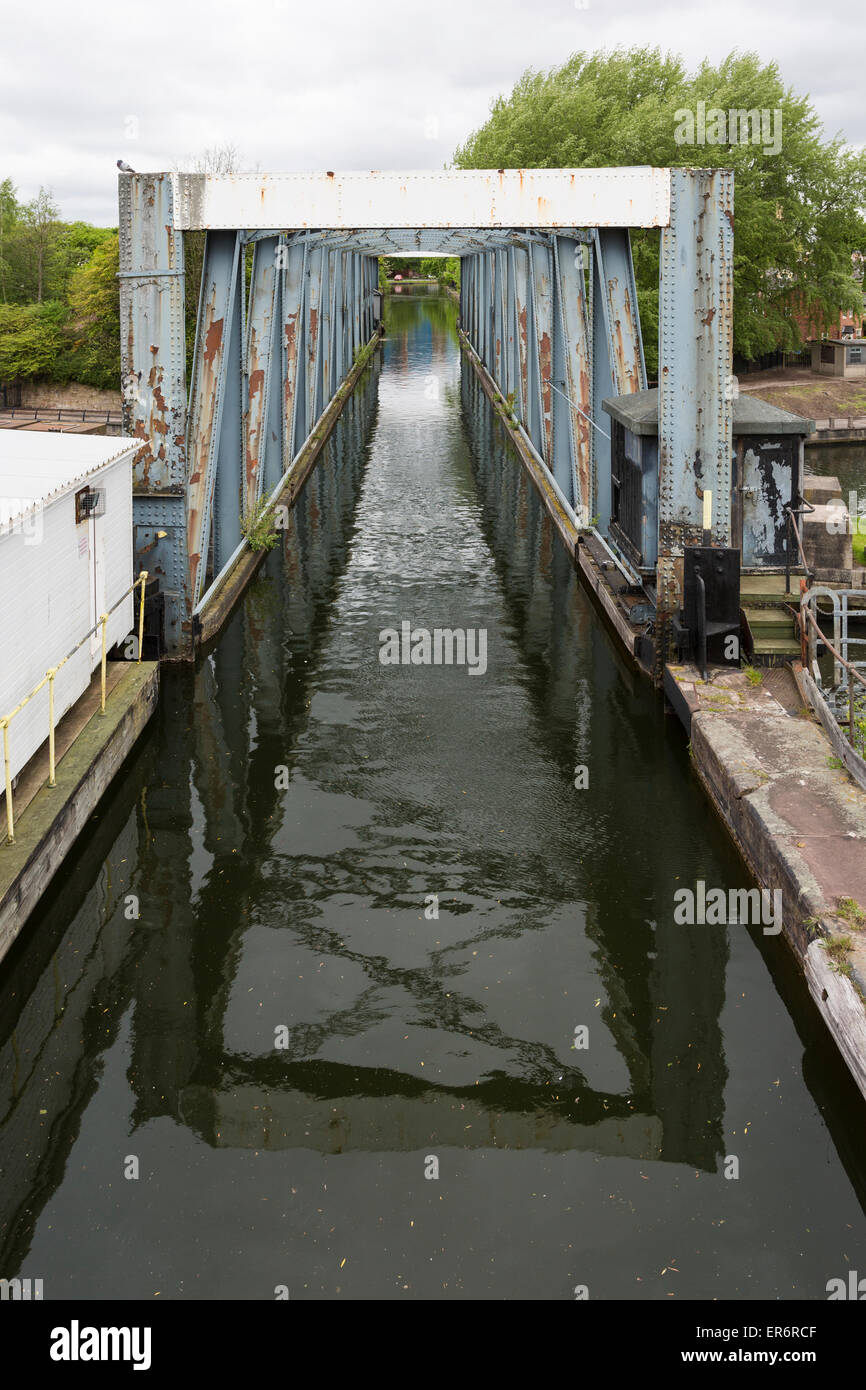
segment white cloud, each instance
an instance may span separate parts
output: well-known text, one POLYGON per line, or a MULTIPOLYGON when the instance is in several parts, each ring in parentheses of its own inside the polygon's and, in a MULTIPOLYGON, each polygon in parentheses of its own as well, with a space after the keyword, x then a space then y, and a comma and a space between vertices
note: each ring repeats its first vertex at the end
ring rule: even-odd
POLYGON ((866 142, 866 119, 854 55, 866 51, 864 11, 823 9, 818 25, 814 5, 798 0, 773 5, 676 3, 654 5, 628 0, 590 0, 586 10, 567 0, 437 0, 436 4, 258 1, 246 10, 229 1, 151 0, 146 7, 119 6, 115 0, 89 0, 86 9, 43 0, 36 25, 33 11, 21 6, 5 14, 0 76, 0 177, 10 175, 24 198, 33 197, 41 183, 53 189, 64 215, 112 225, 116 220, 116 158, 121 157, 137 169, 169 168, 209 146, 231 141, 251 168, 278 169, 441 168, 468 133, 484 121, 492 98, 508 91, 526 66, 550 67, 577 50, 644 43, 680 53, 690 67, 706 55, 715 62, 736 47, 778 61, 785 82, 810 95, 830 134, 841 128, 852 142, 866 142), (137 121, 137 138, 127 138, 129 117, 137 121))

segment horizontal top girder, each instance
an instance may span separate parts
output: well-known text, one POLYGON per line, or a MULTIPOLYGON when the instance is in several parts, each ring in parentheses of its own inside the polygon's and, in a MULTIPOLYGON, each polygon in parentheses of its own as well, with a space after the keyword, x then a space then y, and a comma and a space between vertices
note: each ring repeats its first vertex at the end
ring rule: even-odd
POLYGON ((258 228, 302 229, 534 228, 545 229, 604 226, 637 227, 667 226, 670 219, 670 170, 645 166, 623 168, 414 171, 408 172, 207 175, 172 173, 175 228, 180 230, 258 228))
MULTIPOLYGON (((550 246, 553 236, 564 236, 578 241, 592 242, 592 233, 584 229, 560 228, 548 233, 537 230, 458 228, 445 229, 424 227, 338 230, 332 229, 289 232, 286 237, 287 245, 308 244, 311 248, 324 247, 328 249, 365 252, 374 255, 460 256, 506 248, 513 245, 524 246, 531 241, 538 241, 550 246)), ((241 237, 246 242, 279 238, 282 234, 277 228, 257 230, 242 230, 241 237)))

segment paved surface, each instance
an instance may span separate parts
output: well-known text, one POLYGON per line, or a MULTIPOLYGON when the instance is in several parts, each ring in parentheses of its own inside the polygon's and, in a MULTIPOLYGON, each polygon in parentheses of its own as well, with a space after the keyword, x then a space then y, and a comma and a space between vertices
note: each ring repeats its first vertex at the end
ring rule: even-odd
POLYGON ((778 680, 752 685, 743 671, 714 668, 705 683, 694 665, 668 666, 667 688, 690 730, 693 762, 762 888, 782 889, 784 934, 800 957, 814 997, 862 1089, 866 1083, 866 1010, 856 988, 866 993, 866 932, 839 912, 841 899, 851 899, 866 911, 866 794, 841 767, 822 728, 804 704, 795 705, 796 682, 778 680), (850 969, 850 976, 835 970, 820 939, 845 935, 854 943, 841 959, 850 969))

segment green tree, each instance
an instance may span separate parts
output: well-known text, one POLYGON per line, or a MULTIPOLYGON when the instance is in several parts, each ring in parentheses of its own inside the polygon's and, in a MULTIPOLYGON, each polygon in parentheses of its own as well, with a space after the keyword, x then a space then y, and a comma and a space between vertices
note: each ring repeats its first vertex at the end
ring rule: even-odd
MULTIPOLYGON (((843 306, 862 303, 862 289, 853 272, 852 253, 866 247, 866 224, 859 209, 866 203, 866 155, 847 149, 841 136, 826 139, 810 102, 784 86, 776 63, 762 64, 757 55, 732 53, 717 68, 707 62, 689 76, 680 58, 651 47, 577 55, 547 72, 526 71, 509 96, 495 99, 487 122, 456 151, 454 161, 459 168, 540 167, 590 167, 632 165, 722 167, 734 169, 734 351, 749 359, 774 348, 800 345, 792 307, 799 301, 819 306, 828 320, 843 306), (695 112, 699 100, 709 109, 779 111, 781 139, 778 153, 767 153, 767 141, 698 145, 684 143, 684 112, 695 112)), ((657 370, 658 232, 637 230, 631 233, 640 313, 649 371, 657 370)))
POLYGON ((22 232, 30 277, 30 295, 39 303, 43 301, 47 269, 59 232, 59 211, 50 192, 42 186, 37 197, 23 207, 22 232))
POLYGON ((17 200, 15 188, 10 178, 6 178, 0 184, 0 298, 5 304, 9 297, 9 284, 12 273, 12 267, 8 258, 10 249, 10 239, 14 234, 20 219, 20 210, 17 200))
POLYGON ((101 239, 87 263, 71 273, 68 297, 67 344, 56 365, 58 379, 80 381, 93 386, 118 389, 120 379, 120 338, 119 301, 117 275, 119 266, 118 236, 116 230, 101 239))
POLYGON ((68 297, 72 277, 76 271, 87 266, 98 247, 117 243, 117 229, 97 227, 80 221, 59 224, 47 271, 47 290, 49 297, 63 299, 68 297))
POLYGON ((460 262, 458 257, 440 257, 423 258, 419 263, 420 275, 437 279, 440 283, 457 287, 459 283, 460 262))
POLYGON ((52 376, 58 357, 65 344, 66 307, 54 301, 36 305, 0 304, 0 381, 9 382, 40 376, 52 376))

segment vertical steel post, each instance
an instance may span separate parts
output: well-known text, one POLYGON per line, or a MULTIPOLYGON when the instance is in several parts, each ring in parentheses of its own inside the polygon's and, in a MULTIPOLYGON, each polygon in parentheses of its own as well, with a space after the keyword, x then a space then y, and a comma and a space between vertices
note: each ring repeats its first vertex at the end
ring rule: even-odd
MULTIPOLYGON (((552 393, 550 382, 553 365, 553 282, 550 246, 534 240, 529 246, 533 300, 534 360, 533 366, 535 379, 534 402, 537 441, 533 438, 539 453, 552 471, 552 393)), ((567 484, 566 497, 571 496, 570 480, 567 484)))
POLYGON ((587 417, 591 412, 590 351, 583 260, 584 244, 570 239, 558 237, 554 239, 555 297, 553 373, 552 377, 555 390, 553 402, 553 471, 557 482, 584 525, 588 525, 592 510, 590 423, 587 417))
POLYGON ((712 492, 712 531, 715 544, 730 545, 732 408, 728 386, 732 362, 733 283, 733 175, 732 171, 671 169, 671 223, 662 233, 660 272, 659 511, 657 659, 659 669, 668 656, 670 618, 682 605, 684 546, 702 542, 702 493, 712 492))
POLYGON ((333 375, 336 385, 341 384, 346 373, 345 354, 345 325, 346 319, 343 276, 345 253, 339 250, 334 253, 333 272, 333 344, 332 351, 333 375))
POLYGON ((250 302, 243 364, 244 396, 243 436, 244 440, 244 512, 251 512, 261 496, 269 436, 273 432, 272 399, 274 394, 279 394, 277 377, 280 363, 277 329, 280 273, 277 266, 278 238, 267 238, 254 243, 250 292, 250 302))
POLYGON ((184 631, 192 607, 189 583, 186 503, 187 465, 186 445, 187 397, 185 356, 184 265, 183 234, 175 230, 171 174, 119 174, 119 273, 121 369, 124 432, 141 442, 133 463, 134 552, 137 564, 146 552, 148 565, 158 575, 165 600, 165 635, 169 652, 177 655, 188 649, 189 633, 184 631))
POLYGON ((593 509, 598 518, 598 529, 607 534, 611 515, 610 444, 601 403, 604 398, 646 389, 646 375, 628 228, 600 228, 595 231, 592 260, 592 287, 591 308, 592 332, 592 419, 606 430, 604 434, 594 428, 591 432, 592 467, 594 485, 593 509))
POLYGON ((531 314, 528 253, 524 246, 515 246, 514 251, 515 291, 516 381, 515 410, 531 439, 530 419, 532 414, 530 393, 529 340, 531 329, 531 314))
MULTIPOLYGON (((239 485, 241 441, 240 414, 240 289, 239 239, 235 231, 208 232, 205 247, 187 434, 189 477, 187 488, 187 522, 189 557, 189 584, 192 607, 196 606, 204 591, 219 459, 229 465, 227 436, 222 424, 226 414, 235 433, 232 442, 236 459, 234 470, 239 485)), ((227 480, 221 490, 231 492, 227 480)))
POLYGON ((312 245, 309 252, 306 276, 306 295, 304 328, 306 340, 306 402, 304 438, 311 433, 318 417, 317 409, 320 393, 320 323, 324 249, 320 246, 312 245))
POLYGON ((513 393, 516 401, 518 397, 517 342, 515 249, 512 245, 506 252, 505 319, 505 393, 507 397, 513 393))
POLYGON ((360 253, 354 252, 351 257, 352 266, 352 362, 361 343, 361 258, 360 253))
MULTIPOLYGON (((305 366, 306 356, 304 329, 304 289, 306 277, 307 245, 304 241, 293 243, 286 248, 285 267, 281 274, 282 286, 282 333, 283 431, 282 474, 288 471, 304 436, 306 388, 305 366)), ((267 479, 268 492, 272 491, 278 479, 267 479)))

